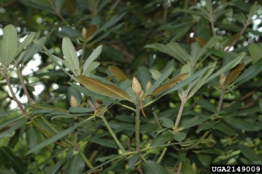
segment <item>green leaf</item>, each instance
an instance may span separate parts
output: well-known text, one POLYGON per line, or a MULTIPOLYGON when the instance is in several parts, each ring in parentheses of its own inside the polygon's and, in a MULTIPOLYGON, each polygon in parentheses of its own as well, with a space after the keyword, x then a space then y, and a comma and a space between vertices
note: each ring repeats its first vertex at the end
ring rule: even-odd
POLYGON ((58 162, 53 166, 49 169, 47 173, 50 174, 56 174, 57 173, 59 168, 69 159, 66 158, 64 158, 58 162))
POLYGON ((76 153, 78 154, 74 155, 72 159, 71 158, 68 165, 68 169, 67 174, 82 174, 85 166, 85 162, 81 154, 80 153, 76 153))
POLYGON ((0 134, 0 138, 1 138, 9 134, 10 134, 15 130, 25 125, 28 119, 28 116, 27 118, 23 118, 19 120, 15 123, 14 124, 13 126, 12 126, 6 131, 0 134))
POLYGON ((86 113, 91 112, 94 110, 90 108, 80 107, 70 107, 69 112, 72 113, 86 113))
POLYGON ((84 74, 82 75, 89 76, 90 73, 97 68, 100 64, 100 63, 95 61, 93 62, 92 62, 88 69, 83 73, 84 74))
POLYGON ((250 44, 248 48, 249 48, 249 52, 252 59, 256 61, 262 58, 262 49, 258 44, 252 43, 254 44, 250 44))
POLYGON ((196 132, 198 134, 203 130, 207 130, 212 128, 216 123, 217 122, 210 120, 212 121, 208 121, 206 122, 197 129, 196 132))
POLYGON ((62 46, 62 50, 65 57, 65 60, 68 61, 69 64, 74 68, 73 72, 75 75, 79 75, 79 62, 75 48, 72 43, 70 39, 66 37, 64 39, 63 37, 62 46))
POLYGON ((214 112, 216 112, 216 106, 212 103, 210 101, 203 99, 201 99, 197 101, 197 104, 206 109, 209 111, 214 112))
POLYGON ((161 120, 162 125, 167 128, 171 128, 175 126, 174 125, 173 120, 172 120, 168 118, 164 118, 166 117, 158 119, 161 120))
POLYGON ((211 38, 210 38, 208 42, 204 45, 198 53, 196 57, 196 58, 195 62, 199 60, 207 51, 208 49, 213 47, 218 43, 219 39, 218 37, 213 37, 211 38))
POLYGON ((17 174, 25 174, 27 170, 27 166, 23 159, 22 159, 18 156, 13 153, 11 148, 10 148, 6 146, 2 146, 1 148, 0 146, 0 156, 4 157, 5 160, 1 162, 3 162, 7 165, 13 168, 17 174))
POLYGON ((227 135, 232 136, 236 134, 236 133, 233 129, 223 122, 219 122, 215 127, 215 129, 216 129, 226 134, 227 135))
POLYGON ((168 131, 161 134, 161 135, 153 140, 150 146, 152 147, 153 146, 157 146, 162 145, 167 142, 173 139, 173 134, 170 132, 168 131))
POLYGON ((75 129, 87 121, 93 118, 94 117, 91 117, 87 119, 80 122, 81 123, 76 124, 73 126, 61 132, 46 140, 42 142, 33 148, 29 150, 26 154, 27 155, 34 152, 39 150, 48 145, 54 142, 68 134, 75 129))
POLYGON ((97 47, 91 54, 87 59, 84 64, 83 67, 83 74, 87 74, 85 72, 88 70, 91 65, 92 61, 93 63, 96 58, 97 60, 97 57, 101 54, 102 50, 102 45, 101 45, 97 47))
POLYGON ((173 67, 170 67, 164 74, 163 73, 161 77, 157 79, 148 91, 149 96, 157 87, 159 87, 160 84, 172 73, 173 69, 173 67))
POLYGON ((195 172, 193 168, 190 163, 190 161, 189 163, 186 159, 183 163, 182 168, 182 173, 185 174, 195 174, 195 172))
POLYGON ((35 35, 35 32, 33 32, 29 34, 22 43, 20 43, 18 47, 17 54, 18 54, 26 47, 32 42, 35 35))
POLYGON ((3 38, 1 43, 0 52, 0 56, 2 64, 3 64, 6 66, 8 66, 15 57, 17 52, 18 46, 18 40, 16 28, 12 25, 11 24, 4 27, 4 33, 3 38))
POLYGON ((30 124, 27 129, 26 134, 26 138, 28 149, 32 149, 33 148, 38 144, 41 142, 41 135, 39 131, 31 124, 30 124))
POLYGON ((110 139, 103 139, 95 137, 93 138, 94 137, 87 139, 91 142, 93 142, 102 146, 113 148, 118 148, 117 144, 115 143, 116 142, 110 139))
POLYGON ((32 43, 30 47, 27 49, 26 50, 25 54, 22 61, 23 63, 28 61, 31 58, 37 53, 38 53, 41 48, 40 44, 43 45, 44 45, 44 44, 46 41, 47 37, 45 36, 43 37, 39 38, 41 39, 35 40, 33 41, 34 43, 32 43), (33 44, 35 43, 39 43, 37 44, 33 44))
POLYGON ((157 163, 153 161, 149 160, 147 162, 146 160, 143 164, 143 167, 145 174, 169 174, 169 173, 164 167, 157 163))
POLYGON ((186 133, 184 132, 177 132, 179 133, 174 133, 174 138, 175 140, 180 142, 186 138, 186 133))
POLYGON ((152 78, 155 80, 159 79, 161 77, 162 73, 157 70, 151 69, 153 70, 150 70, 151 75, 152 73, 152 78))
MULTIPOLYGON (((156 129, 157 131, 158 125, 157 124, 149 123, 141 125, 140 130, 140 131, 142 134, 154 132, 156 129)), ((132 118, 133 120, 135 119, 133 118, 132 118)))
POLYGON ((149 71, 146 67, 142 66, 140 66, 137 71, 138 75, 138 77, 137 77, 139 82, 140 82, 144 90, 146 90, 146 87, 149 80, 151 83, 152 79, 151 81, 151 75, 149 71))
POLYGON ((203 166, 208 168, 210 165, 212 161, 212 156, 211 155, 203 154, 197 154, 197 156, 199 160, 202 164, 203 166))
POLYGON ((235 84, 239 85, 244 83, 248 81, 258 75, 262 70, 262 59, 260 59, 260 60, 256 62, 242 73, 234 82, 235 84))
POLYGON ((239 148, 241 152, 249 161, 253 162, 258 161, 262 161, 262 157, 258 155, 252 150, 246 146, 242 145, 238 145, 239 148))
POLYGON ((194 117, 188 120, 182 122, 181 127, 180 125, 178 129, 180 130, 180 131, 185 129, 190 128, 194 126, 198 125, 211 118, 213 115, 209 116, 211 117, 208 116, 200 118, 197 116, 194 117))
POLYGON ((225 117, 224 120, 225 121, 232 126, 238 129, 246 131, 258 131, 259 129, 259 127, 255 125, 254 124, 249 122, 249 121, 237 118, 227 117, 225 117))
POLYGON ((140 153, 137 153, 131 157, 128 161, 128 165, 131 170, 134 170, 135 163, 137 162, 140 156, 140 153))
POLYGON ((215 73, 210 76, 206 81, 206 83, 211 80, 220 75, 224 72, 230 69, 239 64, 240 61, 245 57, 245 53, 241 53, 238 57, 234 58, 233 60, 228 63, 223 67, 215 73))

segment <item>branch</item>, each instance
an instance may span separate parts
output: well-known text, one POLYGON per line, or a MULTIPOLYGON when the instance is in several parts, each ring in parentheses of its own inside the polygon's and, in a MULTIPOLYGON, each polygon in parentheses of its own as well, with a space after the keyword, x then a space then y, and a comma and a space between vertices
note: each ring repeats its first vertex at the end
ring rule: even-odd
POLYGON ((27 113, 23 106, 22 105, 22 104, 17 98, 14 92, 12 87, 11 86, 9 78, 7 75, 6 67, 4 65, 3 67, 3 75, 5 79, 9 89, 12 95, 13 99, 14 101, 15 99, 15 101, 22 112, 26 115, 27 115, 27 113))
POLYGON ((24 92, 27 97, 30 104, 31 106, 33 103, 33 102, 31 98, 25 85, 24 80, 22 74, 22 70, 20 66, 18 64, 17 69, 17 73, 20 80, 20 82, 24 91, 24 92))

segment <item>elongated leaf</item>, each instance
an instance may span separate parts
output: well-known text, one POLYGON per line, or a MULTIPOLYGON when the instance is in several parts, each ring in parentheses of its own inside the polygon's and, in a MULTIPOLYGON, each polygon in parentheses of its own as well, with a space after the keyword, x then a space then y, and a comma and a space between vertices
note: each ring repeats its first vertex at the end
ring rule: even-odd
POLYGON ((86 113, 94 111, 90 108, 80 107, 71 107, 69 110, 69 112, 74 113, 86 113))
POLYGON ((156 80, 149 90, 148 93, 150 95, 162 82, 172 73, 173 67, 171 67, 163 74, 162 75, 159 79, 156 80))
POLYGON ((4 158, 4 161, 1 161, 1 163, 4 163, 11 167, 15 170, 17 174, 22 174, 26 173, 27 169, 27 166, 23 159, 22 159, 18 156, 13 153, 11 148, 10 148, 6 146, 2 146, 1 148, 0 146, 0 156, 4 158))
POLYGON ((64 158, 58 162, 53 166, 49 169, 47 173, 50 174, 56 174, 58 170, 68 159, 66 158, 64 158))
POLYGON ((262 71, 262 59, 261 59, 255 63, 242 73, 234 82, 235 83, 238 85, 242 84, 243 83, 248 81, 254 77, 262 71))
POLYGON ((150 146, 157 146, 162 145, 167 142, 173 139, 173 134, 170 132, 165 132, 158 137, 154 139, 150 146))
POLYGON ((41 149, 42 148, 54 142, 68 134, 75 129, 90 119, 94 118, 92 117, 91 117, 87 119, 63 131, 48 139, 42 142, 33 148, 29 150, 26 154, 27 155, 41 149))
POLYGON ((156 80, 161 77, 162 74, 160 74, 162 73, 157 70, 151 69, 153 70, 150 70, 151 75, 152 73, 152 77, 155 81, 156 80))
POLYGON ((124 73, 122 70, 115 66, 110 66, 109 68, 109 72, 110 71, 113 76, 114 74, 114 76, 118 81, 122 82, 128 79, 128 78, 124 73))
POLYGON ((138 69, 138 79, 142 86, 145 91, 147 88, 148 81, 150 84, 151 82, 151 75, 148 69, 149 68, 147 68, 144 66, 140 66, 138 69))
POLYGON ((31 123, 27 129, 26 134, 27 145, 29 149, 31 149, 35 147, 35 146, 41 142, 41 136, 39 131, 34 127, 33 126, 31 123))
POLYGON ((4 27, 4 33, 3 38, 1 44, 0 50, 0 54, 1 62, 6 66, 8 66, 15 57, 17 52, 18 46, 18 40, 16 28, 12 25, 8 25, 4 27))
POLYGON ((238 146, 241 152, 248 160, 252 162, 257 161, 262 161, 262 157, 258 155, 252 150, 246 146, 242 145, 240 145, 238 146))
POLYGON ((95 61, 93 62, 92 62, 90 66, 89 66, 87 70, 85 70, 84 74, 85 76, 89 76, 90 73, 97 68, 100 64, 100 63, 95 61))
POLYGON ((33 40, 34 43, 35 43, 37 44, 32 44, 28 49, 27 48, 25 54, 23 58, 22 62, 26 62, 31 58, 41 49, 41 45, 45 45, 44 44, 46 41, 47 37, 45 36, 43 37, 42 37, 36 40, 33 40))
POLYGON ((169 174, 169 173, 164 167, 157 163, 153 161, 147 160, 149 161, 145 161, 143 164, 143 167, 145 174, 169 174))
POLYGON ((97 47, 91 54, 87 59, 84 64, 83 67, 83 71, 85 75, 85 71, 87 71, 93 61, 101 54, 102 50, 102 45, 101 45, 97 47))
POLYGON ((126 100, 131 101, 129 95, 124 91, 114 85, 110 84, 106 84, 99 80, 92 78, 87 77, 82 75, 80 75, 76 77, 77 80, 89 90, 95 93, 106 96, 122 100, 126 100))
POLYGON ((18 47, 17 54, 18 54, 26 47, 32 42, 35 35, 35 32, 33 32, 29 34, 22 43, 20 43, 18 47))
POLYGON ((252 59, 256 61, 262 58, 262 48, 257 44, 253 44, 255 43, 251 44, 250 44, 248 48, 249 48, 249 52, 251 57, 252 57, 252 59))
POLYGON ((161 93, 166 90, 170 89, 171 88, 176 84, 179 82, 180 82, 186 79, 188 75, 188 73, 183 73, 185 74, 182 74, 172 79, 165 84, 157 88, 153 91, 152 95, 155 96, 161 93))
POLYGON ((64 39, 63 37, 62 46, 62 50, 65 57, 65 61, 66 59, 69 63, 74 69, 73 73, 75 74, 79 74, 79 62, 75 48, 72 43, 70 39, 66 37, 64 39))
POLYGON ((210 38, 208 42, 204 45, 198 53, 196 57, 196 58, 195 62, 201 58, 207 51, 207 49, 211 48, 215 46, 219 40, 219 38, 217 37, 214 37, 210 38))
POLYGON ((230 71, 230 72, 227 77, 224 83, 225 88, 227 86, 237 78, 240 73, 244 68, 245 64, 243 63, 241 63, 241 64, 237 66, 234 70, 230 71))
POLYGON ((258 131, 259 129, 259 127, 255 125, 254 124, 242 119, 229 117, 225 117, 227 118, 224 118, 224 122, 225 121, 232 126, 238 129, 246 131, 258 131))
POLYGON ((83 173, 84 168, 85 166, 85 162, 81 154, 79 153, 77 153, 77 154, 73 156, 73 157, 70 161, 68 165, 69 167, 68 171, 66 172, 69 174, 79 174, 83 173))
POLYGON ((128 165, 131 170, 134 170, 134 166, 137 161, 139 158, 140 154, 138 153, 137 153, 131 157, 128 161, 128 165))
POLYGON ((186 159, 185 161, 183 161, 182 169, 182 173, 185 174, 183 173, 187 174, 191 173, 189 174, 195 174, 195 172, 193 168, 190 163, 190 161, 189 163, 186 159))
POLYGON ((1 138, 9 134, 10 134, 15 130, 25 125, 28 119, 29 118, 23 118, 19 120, 15 123, 13 123, 15 124, 6 131, 0 134, 0 138, 1 138))
POLYGON ((245 53, 241 53, 238 57, 234 58, 233 60, 228 63, 223 67, 215 73, 210 76, 206 81, 206 83, 211 80, 220 75, 226 71, 232 68, 238 64, 245 56, 246 55, 245 53))

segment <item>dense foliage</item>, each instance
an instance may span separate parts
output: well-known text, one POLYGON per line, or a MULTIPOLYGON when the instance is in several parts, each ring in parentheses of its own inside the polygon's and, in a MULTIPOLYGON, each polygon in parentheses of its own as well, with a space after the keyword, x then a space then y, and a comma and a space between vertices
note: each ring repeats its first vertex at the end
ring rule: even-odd
POLYGON ((262 108, 261 91, 262 81, 261 72, 262 68, 261 27, 262 8, 259 3, 251 0, 222 0, 187 0, 183 1, 173 0, 133 0, 129 1, 119 0, 2 0, 0 4, 0 37, 0 173, 48 173, 99 173, 106 174, 121 173, 166 174, 181 173, 185 174, 210 173, 210 165, 236 165, 251 164, 262 165, 262 145, 261 138, 262 108))

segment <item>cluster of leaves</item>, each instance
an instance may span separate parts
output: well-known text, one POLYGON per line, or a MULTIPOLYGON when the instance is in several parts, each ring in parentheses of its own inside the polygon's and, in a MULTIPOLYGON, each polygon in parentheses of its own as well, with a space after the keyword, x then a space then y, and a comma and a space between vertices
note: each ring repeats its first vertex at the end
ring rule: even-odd
POLYGON ((6 10, 2 20, 14 24, 18 22, 20 26, 6 25, 3 29, 3 35, 0 46, 1 84, 0 98, 2 108, 0 115, 0 173, 103 173, 143 173, 147 174, 190 173, 209 173, 210 164, 262 164, 262 149, 260 137, 262 104, 261 93, 262 48, 259 44, 251 43, 249 32, 259 38, 262 33, 254 30, 250 27, 257 16, 261 15, 261 6, 255 2, 234 1, 230 2, 205 0, 199 2, 187 0, 185 4, 175 1, 158 0, 150 1, 123 1, 93 0, 81 1, 65 0, 35 1, 20 0, 17 4, 6 2, 3 6, 6 10), (23 69, 33 61, 37 53, 42 59, 37 71, 29 75, 23 75, 23 69), (33 85, 40 82, 46 87, 38 97, 33 95, 33 85), (16 94, 15 89, 22 96, 26 96, 29 104, 23 104, 16 94), (7 109, 13 99, 18 107, 12 110, 7 109), (17 19, 12 15, 13 11, 22 18, 17 19), (20 10, 21 6, 31 6, 24 11, 20 10), (28 34, 27 30, 37 30, 28 34), (59 87, 55 90, 53 83, 59 87))

